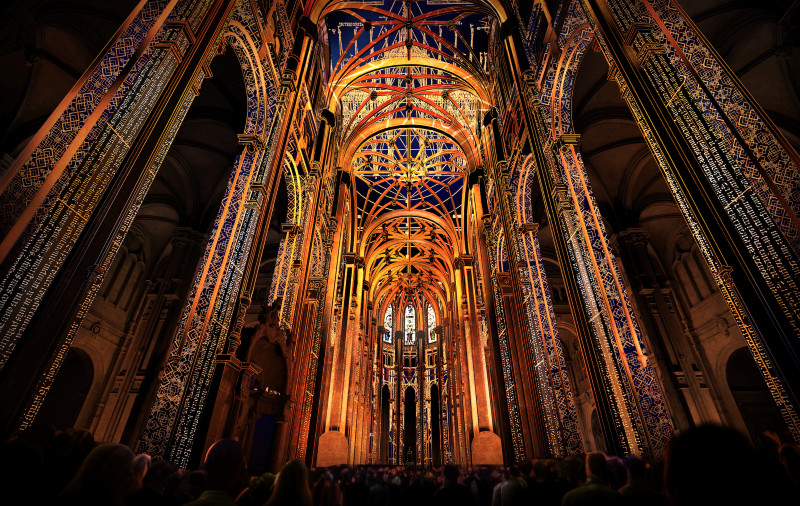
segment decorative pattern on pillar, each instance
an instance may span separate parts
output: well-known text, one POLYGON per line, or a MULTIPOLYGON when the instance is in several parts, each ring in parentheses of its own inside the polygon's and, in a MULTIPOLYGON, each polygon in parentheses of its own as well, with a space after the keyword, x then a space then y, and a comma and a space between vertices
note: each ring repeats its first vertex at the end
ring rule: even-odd
MULTIPOLYGON (((176 2, 160 0, 141 3, 127 18, 106 49, 78 81, 4 175, 0 184, 0 235, 15 240, 20 235, 11 231, 22 217, 32 221, 32 225, 38 225, 53 205, 57 204, 59 194, 105 129, 104 144, 110 143, 108 137, 115 140, 107 149, 124 150, 125 144, 106 127, 128 91, 139 82, 138 76, 155 51, 163 59, 169 51, 163 51, 180 40, 179 47, 184 51, 189 42, 180 32, 180 22, 185 20, 187 1, 176 10, 176 2), (74 154, 69 149, 78 149, 74 154)), ((122 139, 130 139, 136 131, 133 124, 122 139)), ((120 123, 125 117, 115 117, 115 130, 120 131, 120 123)), ((2 257, 6 256, 9 250, 4 247, 2 257)))
POLYGON ((110 49, 87 71, 0 181, 0 205, 8 211, 0 254, 6 275, 0 283, 0 336, 0 368, 4 365, 55 278, 61 289, 82 285, 61 308, 72 313, 59 316, 60 331, 51 333, 60 342, 41 355, 50 358, 19 423, 24 428, 32 422, 109 267, 119 249, 203 79, 210 75, 209 65, 230 12, 230 2, 188 1, 170 3, 148 2, 132 13, 110 45, 110 49), (91 261, 95 263, 89 275, 79 280, 72 271, 61 273, 65 259, 76 246, 86 257, 79 256, 72 262, 91 261), (126 196, 117 202, 105 194, 109 188, 126 196), (106 209, 126 203, 123 211, 110 212, 106 209), (168 107, 170 115, 158 113, 168 107), (96 234, 108 235, 95 240, 96 234))
POLYGON ((189 41, 179 28, 165 28, 166 22, 179 22, 187 13, 187 2, 179 8, 162 1, 152 1, 143 5, 129 16, 106 52, 82 77, 0 180, 0 233, 3 237, 0 252, 4 276, 0 283, 0 368, 4 367, 18 339, 25 330, 41 299, 92 213, 103 191, 124 157, 147 116, 145 107, 137 107, 136 98, 140 97, 152 102, 164 88, 179 60, 171 52, 157 46, 180 40, 184 50, 189 41))
POLYGON ((437 328, 439 333, 439 360, 441 360, 439 389, 440 395, 441 432, 442 444, 442 465, 450 464, 454 463, 451 431, 454 424, 453 415, 454 409, 454 405, 450 391, 450 364, 448 358, 448 338, 445 334, 447 327, 447 318, 444 318, 437 328))
POLYGON ((298 301, 295 308, 290 294, 283 298, 283 303, 293 317, 286 325, 290 326, 294 320, 297 330, 293 350, 296 363, 299 367, 294 370, 296 385, 303 385, 302 390, 298 388, 292 391, 295 399, 302 395, 299 420, 295 421, 298 432, 297 444, 293 454, 299 458, 306 456, 310 464, 308 442, 313 406, 318 397, 319 361, 325 350, 323 328, 323 320, 326 285, 328 281, 326 274, 330 266, 331 252, 329 246, 334 240, 335 227, 331 226, 336 221, 331 219, 334 189, 337 182, 337 170, 325 170, 333 163, 326 155, 335 123, 333 115, 327 109, 322 115, 315 140, 315 148, 312 154, 311 171, 306 180, 305 208, 303 212, 303 232, 297 257, 293 283, 305 294, 305 301, 298 301), (313 312, 306 307, 313 304, 313 312))
POLYGON ((549 430, 554 424, 558 436, 551 446, 554 456, 577 455, 585 452, 578 423, 575 405, 562 345, 558 332, 556 319, 537 234, 538 224, 525 223, 520 229, 521 240, 525 255, 523 274, 528 282, 524 287, 527 302, 528 316, 535 333, 531 340, 536 340, 537 361, 544 370, 541 374, 547 379, 547 390, 550 394, 550 400, 556 411, 550 416, 556 416, 555 420, 546 419, 549 430))
POLYGON ((556 320, 537 235, 539 225, 533 222, 531 199, 535 169, 518 162, 510 172, 507 196, 509 207, 516 210, 512 215, 519 270, 525 299, 526 315, 532 332, 530 338, 536 358, 536 372, 540 387, 543 407, 547 413, 545 419, 551 453, 557 457, 580 454, 584 451, 562 346, 558 333, 556 320), (512 194, 517 196, 517 201, 513 202, 512 194))
POLYGON ((584 309, 588 313, 592 333, 605 361, 606 376, 605 387, 619 419, 618 435, 626 452, 660 455, 673 434, 672 423, 658 383, 645 351, 640 329, 626 291, 599 212, 578 147, 579 136, 574 133, 571 121, 571 91, 578 65, 592 40, 593 32, 579 5, 572 2, 564 19, 559 40, 561 48, 560 58, 544 69, 540 80, 540 100, 530 96, 539 106, 541 113, 537 119, 540 123, 533 133, 551 132, 545 154, 553 164, 556 198, 561 209, 560 216, 566 233, 573 268, 579 273, 578 278, 584 309))
POLYGON ((721 62, 682 11, 669 3, 643 1, 633 6, 625 2, 612 2, 607 6, 586 1, 586 7, 598 33, 598 42, 611 66, 609 78, 616 80, 659 164, 694 237, 722 291, 791 433, 800 440, 797 385, 799 365, 797 337, 800 332, 800 289, 799 234, 797 210, 800 205, 800 158, 758 107, 735 76, 721 62))
MULTIPOLYGON (((665 0, 646 0, 635 6, 613 6, 612 10, 628 36, 633 37, 632 46, 644 58, 643 47, 651 48, 644 39, 640 39, 630 30, 633 23, 646 21, 648 33, 655 26, 652 35, 659 45, 649 51, 664 51, 671 62, 673 71, 700 106, 710 131, 715 133, 732 165, 736 165, 763 204, 764 208, 796 253, 800 253, 800 221, 796 218, 800 207, 800 156, 746 90, 736 75, 705 39, 678 2, 665 0)), ((646 28, 640 24, 634 30, 646 28)))
POLYGON ((511 353, 509 349, 505 312, 498 284, 498 239, 502 234, 502 230, 495 230, 491 217, 484 216, 484 230, 491 269, 491 279, 483 281, 490 284, 495 301, 495 310, 501 361, 506 387, 505 395, 508 408, 509 425, 515 461, 522 461, 525 457, 525 448, 522 431, 516 390, 511 361, 511 353))
POLYGON ((195 449, 194 444, 209 392, 211 373, 218 355, 225 351, 226 337, 236 302, 244 266, 260 213, 272 211, 261 207, 268 204, 268 194, 275 179, 270 169, 273 157, 283 155, 277 140, 290 105, 284 84, 276 107, 267 100, 274 99, 276 83, 261 63, 255 41, 261 40, 259 32, 242 34, 240 30, 261 26, 264 21, 254 22, 252 17, 261 15, 249 10, 250 5, 239 3, 233 17, 235 28, 226 36, 229 42, 247 56, 246 62, 251 65, 253 72, 244 74, 248 98, 248 119, 245 133, 239 140, 246 147, 236 160, 220 210, 214 223, 208 245, 195 278, 191 292, 160 379, 158 392, 138 450, 166 458, 183 466, 187 465, 195 449))

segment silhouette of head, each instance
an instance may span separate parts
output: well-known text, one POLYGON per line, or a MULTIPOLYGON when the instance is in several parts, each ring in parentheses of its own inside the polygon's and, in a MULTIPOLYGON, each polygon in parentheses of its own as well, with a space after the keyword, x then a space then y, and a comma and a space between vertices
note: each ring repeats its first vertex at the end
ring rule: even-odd
POLYGON ((106 443, 98 446, 91 451, 74 477, 61 493, 64 502, 79 501, 84 504, 123 504, 126 496, 141 486, 141 480, 137 478, 134 467, 135 455, 127 446, 110 443, 106 443))
POLYGON ((587 477, 591 475, 607 481, 609 474, 607 461, 605 455, 600 452, 593 452, 586 455, 586 471, 587 477))
POLYGON ((288 462, 282 467, 275 481, 274 489, 272 495, 267 503, 268 506, 311 506, 311 493, 308 476, 308 472, 305 464, 301 461, 296 459, 288 462))
POLYGON ((460 475, 460 471, 458 467, 454 465, 446 465, 443 469, 443 474, 449 485, 450 484, 456 484, 458 481, 460 475))
POLYGON ((688 430, 672 440, 667 450, 665 466, 665 484, 670 502, 675 505, 726 504, 754 504, 758 502, 753 484, 757 482, 760 473, 757 467, 755 451, 746 438, 735 430, 713 425, 706 425, 688 430))
POLYGON ((242 484, 245 469, 243 449, 238 442, 227 439, 216 441, 209 449, 206 454, 203 466, 207 474, 207 485, 209 489, 226 491, 234 495, 242 484))

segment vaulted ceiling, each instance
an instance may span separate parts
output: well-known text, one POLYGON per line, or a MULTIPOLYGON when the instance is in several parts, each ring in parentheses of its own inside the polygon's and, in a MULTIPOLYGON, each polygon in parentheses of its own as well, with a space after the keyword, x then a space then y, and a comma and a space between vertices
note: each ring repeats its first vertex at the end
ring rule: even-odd
POLYGON ((339 166, 352 167, 356 218, 361 234, 361 251, 371 277, 372 295, 378 303, 396 300, 420 303, 419 294, 437 306, 437 297, 443 304, 452 277, 453 261, 461 249, 466 175, 483 162, 478 135, 481 118, 491 106, 487 73, 488 45, 494 16, 490 8, 480 3, 430 1, 426 2, 387 2, 343 3, 323 19, 330 55, 328 98, 340 113, 339 166))

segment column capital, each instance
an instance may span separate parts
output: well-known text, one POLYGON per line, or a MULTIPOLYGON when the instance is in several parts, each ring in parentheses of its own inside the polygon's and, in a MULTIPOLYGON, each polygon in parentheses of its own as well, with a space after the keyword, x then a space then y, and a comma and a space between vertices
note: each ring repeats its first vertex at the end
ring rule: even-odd
POLYGON ((559 135, 556 139, 551 142, 550 147, 554 152, 567 152, 572 145, 576 147, 580 144, 581 138, 580 134, 571 133, 569 134, 563 134, 559 135))
POLYGON ((253 154, 257 151, 262 151, 266 149, 266 144, 265 140, 262 135, 256 134, 248 134, 238 134, 237 136, 239 145, 244 146, 248 153, 253 154))
POLYGON ((297 235, 300 231, 301 230, 299 226, 294 224, 295 223, 281 223, 281 231, 287 233, 287 235, 292 236, 297 235))
POLYGON ((531 69, 527 69, 522 73, 523 79, 526 85, 530 88, 536 88, 538 91, 536 72, 531 69))
POLYGON ((624 36, 624 43, 629 46, 633 46, 641 35, 653 32, 652 31, 652 26, 649 22, 643 21, 635 22, 630 24, 624 36))
POLYGON ((343 255, 343 259, 346 264, 350 264, 359 267, 364 267, 365 263, 364 258, 360 256, 356 253, 346 253, 343 255))
POLYGON ((504 177, 507 175, 508 169, 508 163, 505 159, 500 161, 496 162, 495 166, 496 172, 499 177, 504 177))
POLYGON ((563 212, 571 210, 571 203, 566 185, 562 183, 558 183, 553 186, 552 195, 557 207, 558 212, 563 212))
POLYGON ((665 54, 663 46, 653 37, 653 26, 650 22, 640 21, 630 24, 624 36, 623 41, 625 45, 636 51, 636 56, 641 65, 645 65, 650 56, 656 54, 665 54))
POLYGON ((488 215, 484 215, 482 218, 484 233, 488 235, 489 234, 491 234, 492 230, 492 217, 488 215))
POLYGON ((538 235, 539 227, 539 223, 525 223, 520 225, 519 229, 519 233, 523 234, 526 233, 530 233, 534 236, 538 235))
POLYGON ((307 285, 306 294, 306 298, 310 300, 317 300, 321 297, 324 286, 325 281, 323 277, 312 276, 308 278, 307 285))
POLYGON ((525 85, 525 95, 530 106, 534 108, 541 106, 541 91, 538 85, 538 80, 535 72, 529 69, 523 72, 523 78, 525 85))
POLYGON ((639 228, 631 228, 624 230, 615 235, 616 238, 621 241, 630 242, 634 244, 647 244, 650 242, 648 233, 645 229, 639 228))

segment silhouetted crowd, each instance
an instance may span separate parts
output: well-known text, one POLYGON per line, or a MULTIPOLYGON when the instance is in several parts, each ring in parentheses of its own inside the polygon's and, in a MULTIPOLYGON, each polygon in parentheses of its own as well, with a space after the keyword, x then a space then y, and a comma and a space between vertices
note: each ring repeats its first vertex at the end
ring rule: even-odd
POLYGON ((0 505, 119 506, 263 506, 529 506, 624 505, 800 505, 800 451, 795 444, 786 443, 774 434, 769 434, 770 445, 755 450, 746 437, 730 429, 709 425, 686 431, 672 441, 663 460, 650 462, 633 455, 622 458, 595 453, 558 459, 536 459, 509 467, 478 467, 464 470, 454 466, 435 467, 341 466, 310 470, 298 459, 286 463, 277 474, 248 475, 242 446, 233 440, 220 440, 210 447, 199 470, 181 470, 171 463, 136 454, 123 444, 97 443, 87 430, 73 429, 59 432, 48 426, 33 426, 0 447, 0 505))

